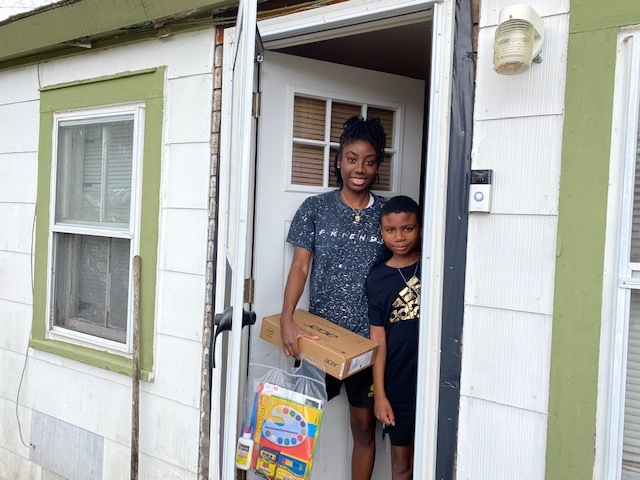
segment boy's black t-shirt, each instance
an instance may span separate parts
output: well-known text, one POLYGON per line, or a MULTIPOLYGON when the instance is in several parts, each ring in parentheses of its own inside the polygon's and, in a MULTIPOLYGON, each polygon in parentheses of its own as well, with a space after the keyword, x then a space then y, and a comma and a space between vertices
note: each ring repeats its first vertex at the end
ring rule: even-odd
POLYGON ((421 285, 419 263, 402 268, 402 276, 397 268, 390 267, 383 263, 376 266, 370 272, 366 282, 369 307, 369 319, 371 325, 385 327, 387 354, 385 372, 385 392, 391 404, 415 404, 417 375, 419 328, 419 296, 421 285))

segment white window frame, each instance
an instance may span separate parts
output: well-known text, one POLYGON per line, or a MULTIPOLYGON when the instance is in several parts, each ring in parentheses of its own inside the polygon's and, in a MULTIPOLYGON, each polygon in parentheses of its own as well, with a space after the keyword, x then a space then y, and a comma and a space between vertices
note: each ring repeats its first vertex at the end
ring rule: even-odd
POLYGON ((47 339, 62 341, 92 348, 97 348, 119 354, 131 354, 132 348, 133 333, 131 328, 133 315, 133 257, 140 253, 140 234, 142 178, 142 161, 144 142, 144 118, 145 110, 143 102, 90 108, 79 110, 55 112, 53 116, 51 177, 50 194, 50 213, 48 243, 48 269, 46 310, 47 314, 45 335, 47 339), (132 180, 129 228, 80 226, 56 221, 58 152, 58 128, 62 121, 80 121, 109 116, 133 115, 134 123, 132 161, 132 180), (52 308, 55 282, 55 236, 59 233, 67 233, 83 235, 98 235, 114 238, 130 239, 129 277, 126 343, 121 343, 62 327, 53 324, 52 308))
MULTIPOLYGON (((366 107, 383 108, 394 112, 394 130, 392 134, 393 143, 390 148, 385 148, 385 154, 392 154, 395 160, 392 165, 390 187, 388 191, 378 191, 373 189, 374 193, 382 195, 391 195, 398 191, 399 168, 397 159, 402 157, 401 144, 401 134, 404 126, 405 106, 399 103, 382 101, 369 98, 342 94, 338 92, 323 91, 297 86, 288 86, 287 99, 288 99, 287 112, 288 117, 286 136, 287 140, 285 172, 286 177, 284 180, 287 191, 311 193, 322 193, 334 190, 336 187, 326 186, 316 186, 295 184, 291 182, 292 176, 293 145, 294 109, 295 96, 300 96, 322 100, 326 102, 325 118, 326 129, 330 128, 326 121, 330 113, 331 103, 337 102, 362 105, 361 114, 366 117, 366 107)), ((333 161, 330 154, 328 164, 324 166, 323 183, 327 183, 333 175, 333 161)), ((325 146, 325 141, 300 139, 296 137, 295 142, 302 145, 325 146)), ((339 143, 331 142, 327 148, 338 147, 339 143)), ((329 132, 325 130, 325 138, 329 138, 329 132)))

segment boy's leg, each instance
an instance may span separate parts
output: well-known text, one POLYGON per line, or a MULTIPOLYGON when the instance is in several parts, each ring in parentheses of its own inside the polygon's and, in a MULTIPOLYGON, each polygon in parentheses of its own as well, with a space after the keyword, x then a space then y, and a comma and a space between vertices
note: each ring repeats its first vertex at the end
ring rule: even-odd
POLYGON ((415 424, 416 408, 414 404, 401 404, 391 402, 395 418, 395 426, 390 426, 385 429, 389 435, 391 446, 392 480, 411 480, 413 476, 413 467, 415 424))
POLYGON ((392 480, 411 480, 413 473, 413 462, 414 446, 393 446, 392 444, 391 449, 392 473, 392 480))
POLYGON ((350 424, 354 444, 352 455, 352 480, 370 480, 372 475, 375 458, 375 419, 373 410, 373 406, 361 407, 357 407, 350 405, 350 424))

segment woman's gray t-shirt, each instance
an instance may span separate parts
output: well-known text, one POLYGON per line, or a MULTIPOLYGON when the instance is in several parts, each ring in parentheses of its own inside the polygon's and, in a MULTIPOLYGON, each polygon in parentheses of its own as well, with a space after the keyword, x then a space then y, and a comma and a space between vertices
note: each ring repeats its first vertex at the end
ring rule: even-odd
POLYGON ((360 213, 360 221, 356 223, 354 211, 343 203, 340 197, 340 189, 307 198, 296 212, 287 237, 287 242, 313 252, 313 259, 310 277, 310 312, 329 320, 362 336, 369 338, 368 308, 365 287, 366 278, 371 268, 385 259, 387 254, 380 231, 380 212, 387 199, 373 194, 374 202, 360 213))

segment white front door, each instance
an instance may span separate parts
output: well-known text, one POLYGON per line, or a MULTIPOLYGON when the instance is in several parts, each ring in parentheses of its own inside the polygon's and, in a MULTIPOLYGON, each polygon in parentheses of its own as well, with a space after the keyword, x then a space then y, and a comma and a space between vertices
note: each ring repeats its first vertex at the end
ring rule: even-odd
POLYGON ((242 369, 246 355, 246 334, 242 328, 243 314, 247 305, 245 295, 245 279, 250 271, 250 260, 252 228, 253 194, 252 181, 254 177, 255 135, 256 122, 252 114, 252 96, 256 82, 256 28, 257 0, 239 0, 236 28, 225 32, 224 72, 223 81, 225 98, 223 102, 223 122, 226 127, 220 146, 221 153, 218 214, 219 238, 216 246, 217 252, 214 311, 220 323, 226 323, 229 328, 217 328, 213 346, 219 349, 212 355, 217 368, 212 371, 210 450, 209 478, 229 480, 236 478, 235 449, 238 433, 238 418, 242 399, 239 393, 244 390, 245 375, 242 369), (222 330, 230 332, 219 335, 222 330))
MULTIPOLYGON (((297 185, 291 179, 292 134, 294 97, 319 99, 339 103, 393 111, 394 130, 388 133, 392 138, 390 151, 395 153, 389 174, 390 188, 376 192, 388 197, 397 194, 406 194, 419 201, 424 94, 425 86, 423 81, 341 65, 266 51, 262 74, 262 97, 259 136, 256 195, 256 216, 254 246, 255 311, 258 319, 250 344, 250 361, 263 362, 266 356, 273 355, 275 348, 258 337, 261 318, 281 311, 284 288, 293 250, 285 241, 289 225, 298 207, 306 197, 333 189, 327 186, 297 185)), ((329 403, 324 417, 311 478, 320 479, 344 479, 350 477, 350 464, 351 444, 346 397, 344 393, 329 403)), ((389 478, 389 453, 377 434, 378 452, 375 479, 389 478)), ((333 174, 333 159, 324 170, 324 184, 333 174)), ((308 307, 308 297, 306 292, 299 304, 300 309, 308 307)))

